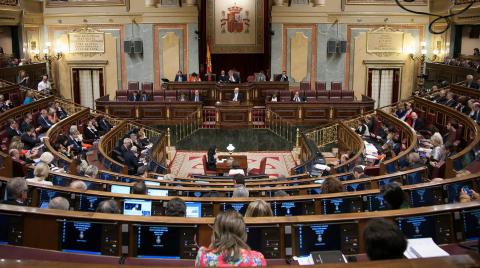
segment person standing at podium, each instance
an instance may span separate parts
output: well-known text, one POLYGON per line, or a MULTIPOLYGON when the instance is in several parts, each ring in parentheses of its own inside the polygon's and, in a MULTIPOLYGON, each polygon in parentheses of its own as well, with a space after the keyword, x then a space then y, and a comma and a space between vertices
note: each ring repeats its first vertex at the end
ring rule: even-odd
POLYGON ((241 102, 242 100, 242 96, 240 92, 239 93, 239 89, 238 87, 234 89, 234 93, 233 96, 232 101, 237 102, 241 102))
POLYGON ((186 82, 187 79, 186 78, 183 74, 181 70, 179 70, 176 75, 175 78, 175 80, 173 81, 178 82, 186 82))

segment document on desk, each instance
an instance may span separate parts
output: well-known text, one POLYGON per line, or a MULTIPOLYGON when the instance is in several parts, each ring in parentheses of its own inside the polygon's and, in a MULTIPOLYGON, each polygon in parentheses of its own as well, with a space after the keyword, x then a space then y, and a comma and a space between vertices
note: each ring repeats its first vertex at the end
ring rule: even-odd
POLYGON ((449 256, 449 254, 438 246, 431 238, 421 238, 417 239, 408 239, 408 244, 407 249, 403 255, 409 259, 424 258, 435 257, 445 256, 449 256))
POLYGON ((308 255, 310 256, 299 257, 295 256, 292 258, 299 263, 298 264, 302 266, 305 265, 314 265, 314 261, 313 260, 312 255, 308 255))

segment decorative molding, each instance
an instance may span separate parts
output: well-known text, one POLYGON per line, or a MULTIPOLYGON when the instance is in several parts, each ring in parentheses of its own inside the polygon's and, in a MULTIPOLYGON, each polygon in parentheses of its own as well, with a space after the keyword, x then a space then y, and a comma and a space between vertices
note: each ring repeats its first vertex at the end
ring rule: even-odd
POLYGON ((88 0, 90 1, 84 0, 77 0, 73 1, 69 0, 65 1, 66 0, 47 0, 46 3, 46 7, 57 7, 55 8, 62 7, 81 7, 85 6, 92 7, 118 6, 125 6, 126 4, 126 0, 88 0))

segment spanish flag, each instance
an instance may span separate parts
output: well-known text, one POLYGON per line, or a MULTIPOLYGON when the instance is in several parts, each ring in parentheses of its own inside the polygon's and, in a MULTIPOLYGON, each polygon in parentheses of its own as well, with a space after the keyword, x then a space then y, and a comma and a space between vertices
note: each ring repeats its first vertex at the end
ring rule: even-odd
POLYGON ((206 59, 206 70, 207 74, 210 73, 212 73, 212 68, 211 55, 209 42, 207 42, 207 46, 206 59))

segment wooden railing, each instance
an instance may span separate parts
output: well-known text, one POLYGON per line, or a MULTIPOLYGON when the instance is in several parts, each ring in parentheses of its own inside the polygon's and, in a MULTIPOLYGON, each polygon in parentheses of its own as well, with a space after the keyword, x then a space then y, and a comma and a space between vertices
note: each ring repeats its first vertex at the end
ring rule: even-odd
POLYGON ((427 113, 432 113, 436 114, 436 123, 440 125, 444 126, 452 119, 464 126, 463 139, 468 142, 467 146, 461 151, 452 156, 447 157, 445 164, 445 177, 450 178, 456 176, 456 171, 460 171, 471 163, 475 158, 475 150, 480 141, 480 126, 467 116, 449 107, 426 100, 422 98, 415 97, 414 100, 415 107, 421 109, 427 113))
POLYGON ((452 92, 458 95, 465 96, 475 99, 480 99, 480 91, 463 86, 465 82, 464 81, 459 83, 450 85, 450 92, 452 92))

